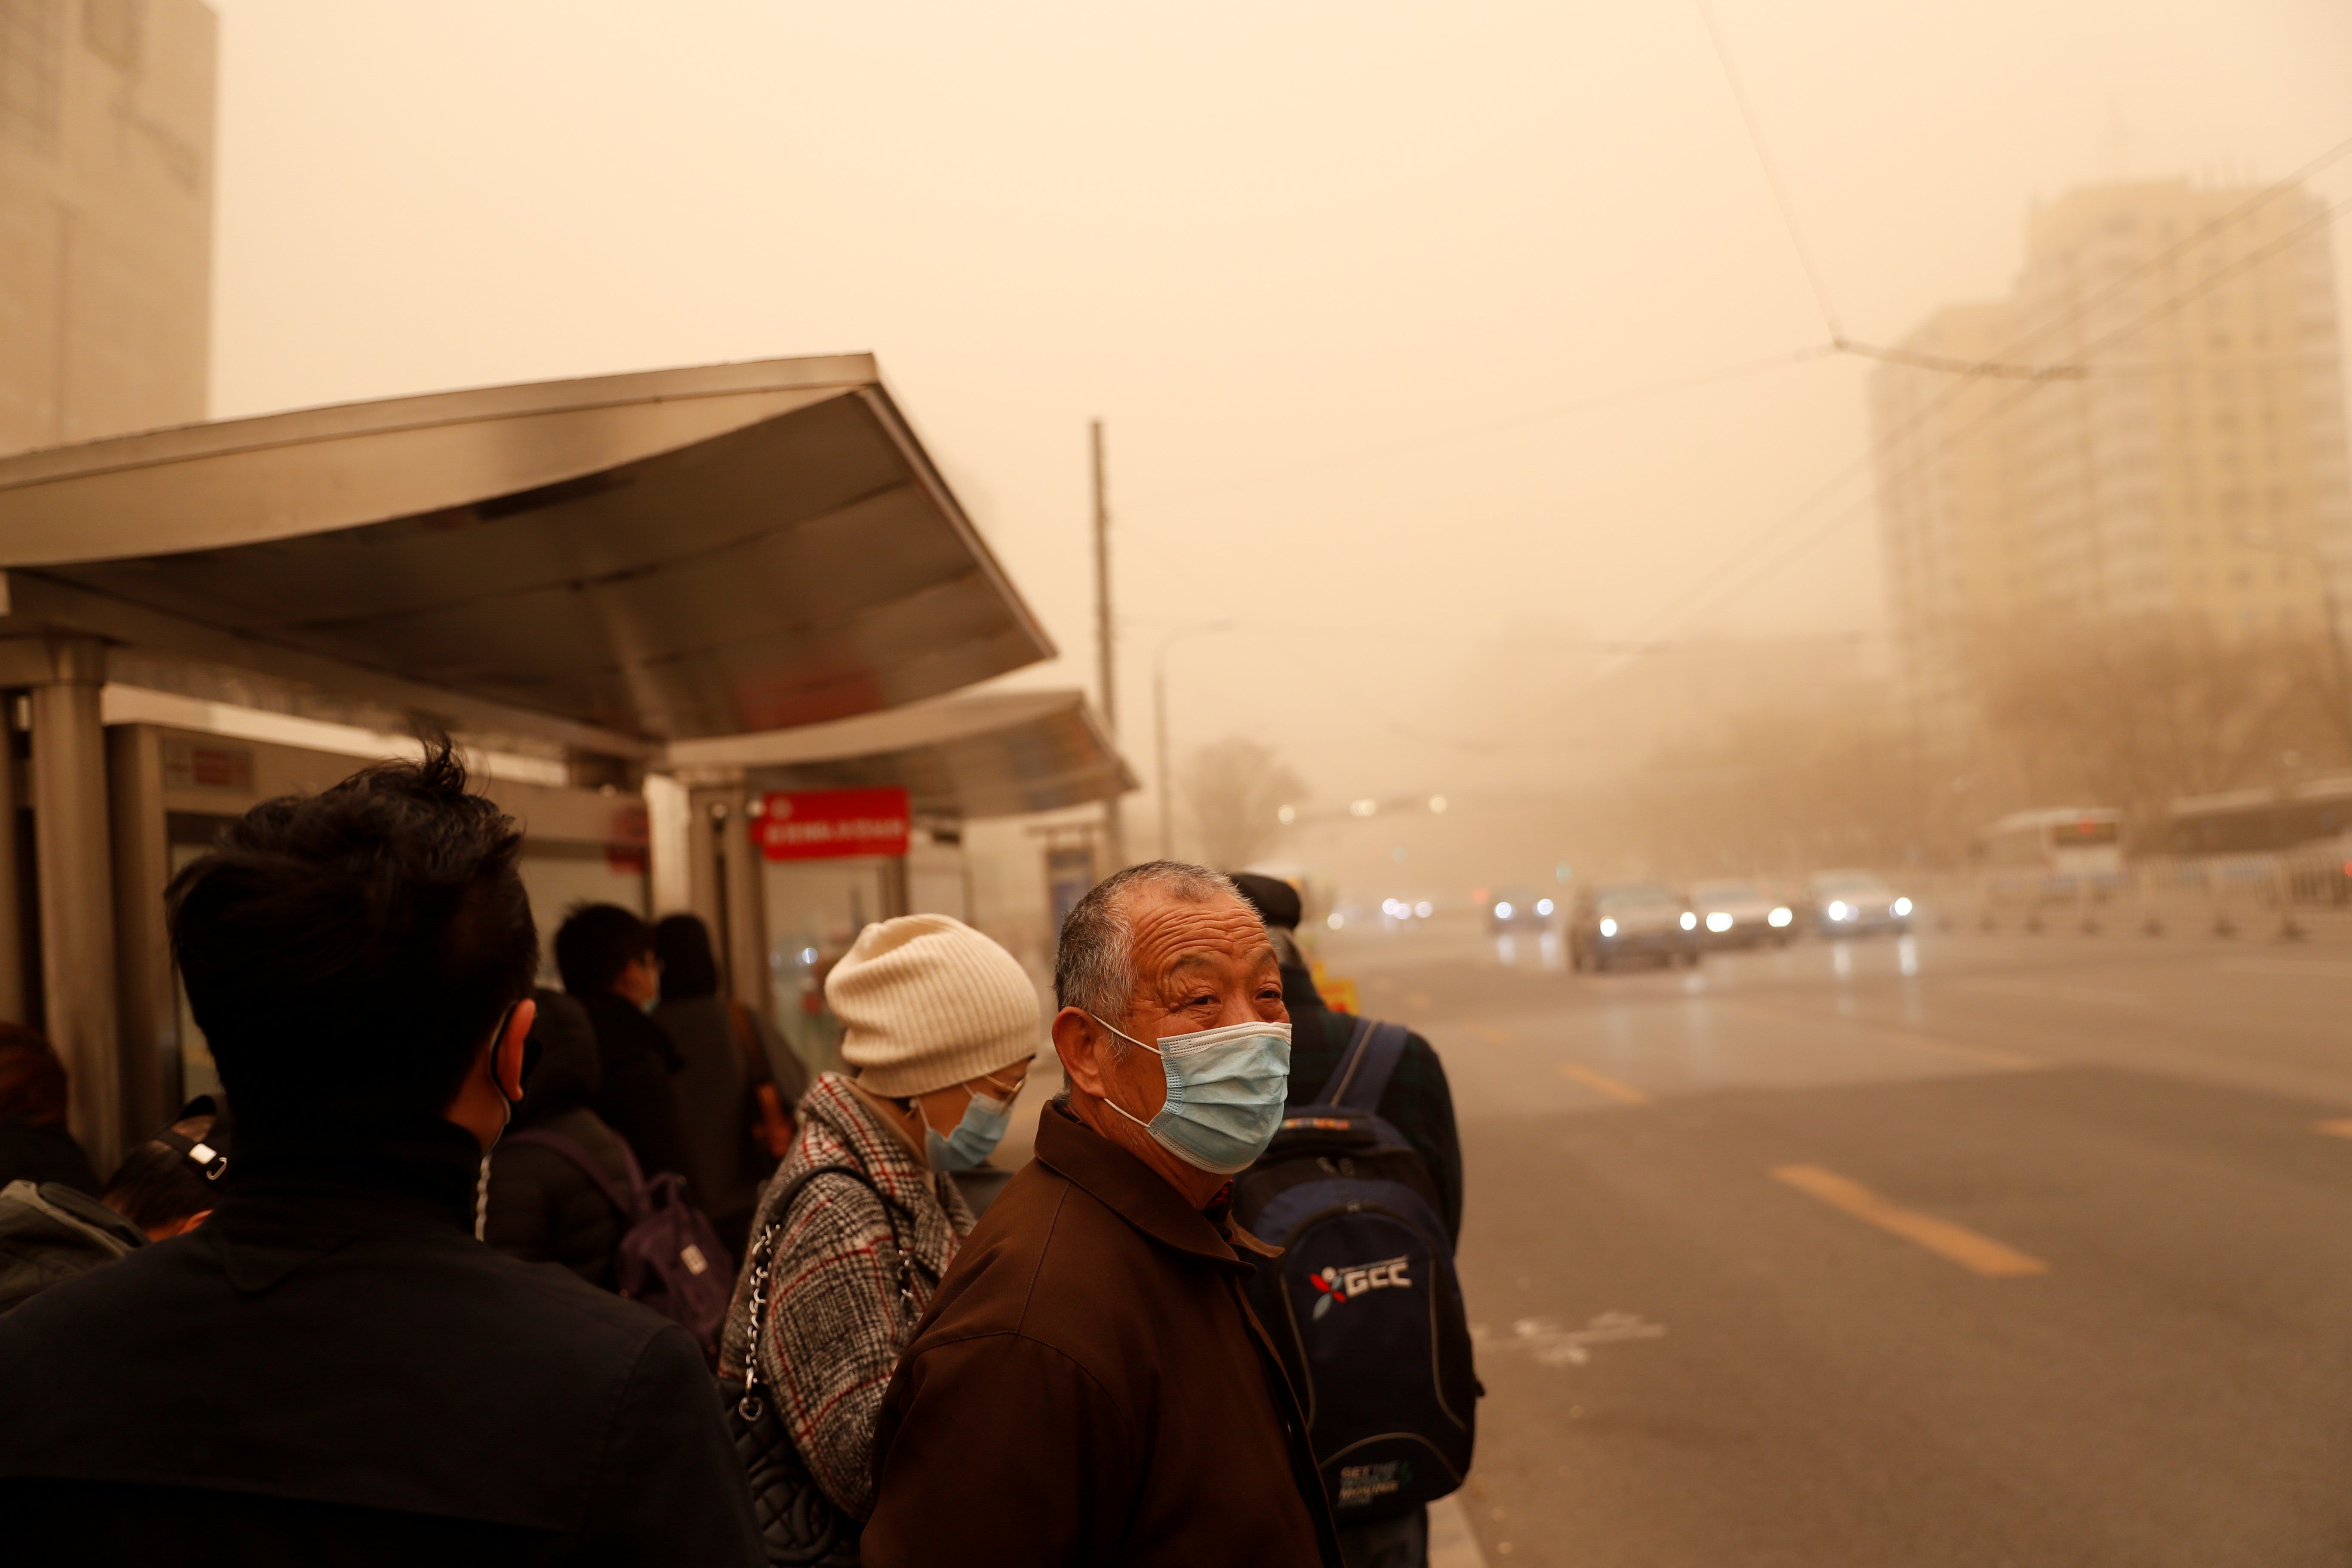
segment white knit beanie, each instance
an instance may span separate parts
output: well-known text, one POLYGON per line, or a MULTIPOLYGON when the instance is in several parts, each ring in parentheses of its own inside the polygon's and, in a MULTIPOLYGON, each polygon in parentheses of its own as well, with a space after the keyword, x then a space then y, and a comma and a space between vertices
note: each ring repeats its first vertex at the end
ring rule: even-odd
POLYGON ((959 921, 942 914, 915 914, 866 926, 825 980, 826 1002, 844 1026, 841 1058, 856 1070, 861 1086, 881 1096, 902 1099, 989 1075, 1027 1059, 1038 1049, 1042 1021, 1036 990, 1019 963, 997 942, 959 921))

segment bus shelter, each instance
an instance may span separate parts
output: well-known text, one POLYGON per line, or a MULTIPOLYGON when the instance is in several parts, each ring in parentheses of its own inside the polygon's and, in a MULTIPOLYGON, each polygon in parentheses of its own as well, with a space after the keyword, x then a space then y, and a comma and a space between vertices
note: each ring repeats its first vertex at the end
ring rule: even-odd
MULTIPOLYGON (((750 363, 464 391, 219 421, 0 458, 0 705, 12 765, 0 771, 0 1016, 40 1021, 74 1073, 74 1129, 101 1169, 177 1102, 191 1058, 163 939, 158 895, 172 868, 237 804, 346 773, 367 742, 446 729, 489 763, 490 790, 527 822, 534 902, 589 894, 648 907, 666 873, 657 827, 672 745, 835 723, 938 696, 1051 656, 1052 644, 924 452, 866 355, 750 363), (359 736, 360 744, 306 745, 308 734, 359 736)), ((670 870, 669 883, 709 889, 714 877, 670 870)))
POLYGON ((688 798, 683 818, 693 842, 673 859, 717 881, 686 889, 682 902, 722 910, 731 973, 766 975, 767 994, 739 996, 768 1005, 811 1063, 824 1066, 831 1040, 806 1020, 821 1011, 821 976, 866 921, 917 910, 976 918, 965 827, 974 821, 1045 812, 1109 798, 1137 786, 1083 693, 1064 689, 957 694, 848 720, 767 733, 676 742, 666 756, 688 798), (857 814, 878 828, 871 837, 806 850, 778 819, 796 803, 857 814))

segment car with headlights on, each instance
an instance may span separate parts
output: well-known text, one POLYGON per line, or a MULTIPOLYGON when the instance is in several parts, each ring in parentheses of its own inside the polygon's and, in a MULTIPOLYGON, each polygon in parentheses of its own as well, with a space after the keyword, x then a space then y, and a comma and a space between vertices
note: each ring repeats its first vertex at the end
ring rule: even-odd
POLYGON ((1795 913, 1794 906, 1777 897, 1772 889, 1750 880, 1717 880, 1695 884, 1689 894, 1689 907, 1699 918, 1698 940, 1708 948, 1752 947, 1768 942, 1784 946, 1794 933, 1795 913))
POLYGON ((1575 900, 1567 923, 1571 965, 1578 969, 1607 970, 1626 957, 1652 958, 1669 965, 1677 959, 1695 965, 1700 958, 1699 921, 1696 911, 1679 893, 1661 884, 1645 882, 1601 886, 1581 890, 1575 900))
POLYGON ((1511 889, 1496 893, 1488 902, 1487 921, 1492 934, 1539 934, 1553 928, 1556 907, 1554 899, 1523 889, 1511 889))
POLYGON ((1817 872, 1807 882, 1807 900, 1817 931, 1832 937, 1885 931, 1906 933, 1911 930, 1915 903, 1875 873, 1856 868, 1817 872))

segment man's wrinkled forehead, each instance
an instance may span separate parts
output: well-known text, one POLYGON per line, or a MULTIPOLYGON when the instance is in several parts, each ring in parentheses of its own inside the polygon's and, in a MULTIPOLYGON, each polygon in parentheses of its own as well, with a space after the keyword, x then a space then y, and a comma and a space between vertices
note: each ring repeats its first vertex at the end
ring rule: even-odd
POLYGON ((1162 896, 1139 899, 1128 911, 1133 933, 1135 962, 1139 979, 1171 977, 1195 970, 1222 969, 1237 962, 1254 968, 1275 962, 1275 955, 1261 919, 1246 903, 1230 896, 1194 902, 1162 896))

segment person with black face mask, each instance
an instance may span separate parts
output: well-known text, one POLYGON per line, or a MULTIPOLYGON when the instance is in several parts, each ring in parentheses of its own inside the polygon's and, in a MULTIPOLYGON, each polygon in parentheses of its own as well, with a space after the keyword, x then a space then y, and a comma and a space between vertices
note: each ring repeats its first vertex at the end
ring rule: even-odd
POLYGON ((174 879, 166 895, 173 955, 237 1117, 236 1147, 219 1203, 203 1225, 46 1291, 0 1320, 0 1506, 13 1562, 310 1563, 761 1564, 747 1490, 698 1348, 685 1330, 557 1268, 513 1260, 474 1239, 481 1170, 521 1095, 539 942, 517 865, 522 837, 441 742, 421 763, 383 763, 319 795, 264 803, 174 879))
POLYGON ((675 1079, 686 1065, 671 1037, 649 1016, 660 997, 660 974, 652 930, 638 915, 614 904, 585 904, 572 910, 556 933, 552 951, 567 993, 585 1008, 594 1028, 600 1057, 600 1085, 590 1104, 601 1118, 627 1142, 642 1172, 648 1177, 670 1172, 688 1179, 688 1193, 696 1204, 707 1207, 710 1196, 695 1184, 696 1167, 688 1146, 675 1079))

